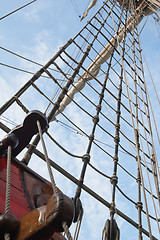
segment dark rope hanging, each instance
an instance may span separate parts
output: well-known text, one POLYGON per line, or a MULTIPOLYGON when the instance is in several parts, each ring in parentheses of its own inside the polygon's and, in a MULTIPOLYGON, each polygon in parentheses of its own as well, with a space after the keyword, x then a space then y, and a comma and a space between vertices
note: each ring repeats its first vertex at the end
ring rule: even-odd
MULTIPOLYGON (((115 154, 113 159, 114 163, 114 167, 113 174, 111 178, 111 184, 113 185, 112 190, 112 199, 110 211, 110 220, 108 219, 103 230, 103 236, 102 234, 103 240, 119 240, 120 238, 120 232, 116 222, 114 218, 115 210, 115 198, 116 186, 118 182, 117 172, 118 160, 118 154, 120 138, 119 136, 120 130, 120 118, 121 110, 120 112, 121 102, 122 90, 123 72, 124 70, 122 66, 121 71, 121 73, 119 79, 120 79, 120 83, 118 88, 118 92, 117 111, 116 110, 117 115, 117 119, 115 129, 115 139, 114 137, 115 145, 115 154)), ((123 39, 122 55, 122 59, 124 59, 125 49, 126 26, 125 24, 124 24, 125 27, 123 39)), ((124 0, 123 2, 120 17, 117 31, 118 33, 121 24, 121 20, 124 9, 124 0)), ((127 12, 126 10, 125 20, 127 21, 127 12)), ((110 62, 111 64, 112 58, 112 57, 111 55, 110 62)), ((117 41, 117 37, 115 40, 115 45, 117 41)))

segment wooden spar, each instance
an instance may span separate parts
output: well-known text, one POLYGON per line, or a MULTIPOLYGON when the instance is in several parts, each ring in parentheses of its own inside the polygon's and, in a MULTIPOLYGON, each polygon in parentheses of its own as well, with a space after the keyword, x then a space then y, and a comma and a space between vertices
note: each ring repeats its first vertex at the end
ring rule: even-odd
POLYGON ((48 240, 52 236, 56 240, 65 240, 65 239, 60 232, 63 232, 62 223, 66 222, 69 228, 72 221, 74 214, 74 208, 73 201, 62 193, 59 189, 57 194, 53 193, 53 190, 51 184, 33 171, 17 160, 12 158, 11 174, 12 178, 11 185, 11 192, 12 192, 10 200, 10 214, 4 214, 4 202, 6 167, 7 162, 6 157, 2 157, 4 158, 0 158, 1 165, 0 166, 0 182, 1 186, 0 193, 0 239, 3 239, 3 235, 6 233, 10 233, 14 240, 37 240, 35 239, 44 240, 48 240))
MULTIPOLYGON (((147 6, 147 4, 145 0, 139 2, 138 6, 135 12, 128 20, 125 25, 123 25, 116 35, 111 39, 103 49, 95 58, 88 68, 87 69, 78 79, 75 83, 70 89, 67 94, 64 98, 60 105, 60 109, 56 112, 55 116, 56 116, 65 109, 68 104, 73 100, 74 96, 76 93, 84 88, 86 82, 92 79, 97 76, 98 73, 102 64, 108 60, 111 55, 111 54, 116 48, 123 38, 124 28, 125 30, 126 27, 127 31, 132 31, 133 26, 133 22, 135 18, 137 19, 136 24, 138 25, 141 21, 143 18, 143 14, 147 15, 151 13, 152 12, 147 6), (116 43, 114 42, 117 41, 116 43)), ((52 121, 55 119, 53 116, 52 121)))
POLYGON ((59 192, 59 193, 53 195, 48 202, 47 205, 35 209, 30 212, 24 216, 20 219, 20 226, 17 233, 15 237, 15 240, 36 240, 36 239, 40 240, 47 239, 53 235, 53 232, 63 232, 63 225, 62 227, 63 222, 66 222, 68 227, 71 225, 74 215, 74 206, 72 200, 67 197, 63 193, 59 192))

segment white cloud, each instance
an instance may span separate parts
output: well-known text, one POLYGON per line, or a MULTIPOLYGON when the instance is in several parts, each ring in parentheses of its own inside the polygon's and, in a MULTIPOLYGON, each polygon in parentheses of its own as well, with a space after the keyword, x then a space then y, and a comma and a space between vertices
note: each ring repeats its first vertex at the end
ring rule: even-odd
POLYGON ((47 4, 45 4, 42 2, 39 3, 41 4, 34 4, 34 3, 27 8, 26 7, 26 11, 23 12, 23 15, 26 19, 27 20, 30 22, 40 22, 41 16, 42 13, 43 15, 43 11, 47 8, 47 4))

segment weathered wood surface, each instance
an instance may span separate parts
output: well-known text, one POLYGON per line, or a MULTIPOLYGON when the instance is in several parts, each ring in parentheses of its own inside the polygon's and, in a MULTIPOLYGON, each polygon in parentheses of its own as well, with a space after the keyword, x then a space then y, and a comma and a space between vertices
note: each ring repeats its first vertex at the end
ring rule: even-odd
MULTIPOLYGON (((27 239, 34 240, 49 240, 51 236, 53 240, 67 240, 58 231, 63 231, 60 222, 61 224, 62 219, 67 221, 68 225, 72 222, 74 211, 73 204, 71 200, 59 191, 58 196, 54 196, 54 194, 50 182, 49 182, 27 167, 22 163, 15 159, 12 159, 11 170, 11 188, 10 209, 10 213, 14 215, 20 222, 20 228, 18 234, 14 240, 20 239, 23 240, 27 239), (45 216, 45 221, 42 221, 43 217, 40 216, 45 216), (46 229, 45 223, 47 223, 47 227, 46 229), (33 229, 33 234, 30 233, 33 229), (40 231, 38 234, 38 229, 40 231)), ((7 162, 6 157, 0 158, 0 214, 3 214, 5 210, 5 204, 6 182, 6 166, 7 162)))
MULTIPOLYGON (((11 187, 10 206, 10 213, 17 217, 17 219, 19 219, 32 210, 31 209, 29 205, 26 197, 21 179, 21 172, 19 168, 16 164, 12 162, 11 169, 11 187)), ((0 213, 4 213, 5 209, 5 204, 6 186, 6 169, 7 161, 5 157, 0 159, 0 213)))
POLYGON ((62 222, 65 221, 69 227, 72 222, 74 214, 74 207, 71 199, 70 199, 62 193, 57 193, 52 196, 48 202, 47 205, 35 209, 20 219, 20 226, 17 235, 16 234, 15 240, 43 240, 48 238, 52 236, 53 232, 61 232, 63 231, 62 222))

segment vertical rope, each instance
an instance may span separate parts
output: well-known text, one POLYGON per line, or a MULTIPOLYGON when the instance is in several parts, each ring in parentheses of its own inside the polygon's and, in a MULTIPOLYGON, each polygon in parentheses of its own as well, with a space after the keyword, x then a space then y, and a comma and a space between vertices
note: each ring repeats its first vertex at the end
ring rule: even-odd
MULTIPOLYGON (((50 162, 48 156, 46 147, 44 141, 43 137, 42 132, 41 126, 39 121, 37 121, 37 126, 39 131, 40 139, 42 143, 43 150, 44 152, 45 158, 47 165, 48 170, 51 182, 54 193, 58 193, 58 191, 54 178, 52 171, 50 162)), ((69 229, 66 222, 63 222, 62 225, 65 232, 67 236, 68 240, 72 240, 72 237, 69 231, 69 229)))
POLYGON ((98 104, 96 108, 97 109, 97 113, 96 114, 93 118, 93 122, 94 122, 93 126, 92 131, 89 137, 89 141, 86 153, 83 157, 82 160, 84 163, 82 169, 81 174, 78 185, 76 192, 75 198, 74 198, 75 200, 80 197, 82 185, 84 180, 85 172, 86 172, 87 164, 89 163, 90 159, 90 153, 92 145, 94 139, 94 135, 95 133, 96 127, 99 121, 99 116, 101 109, 102 105, 102 101, 104 97, 104 93, 106 86, 107 81, 109 76, 109 72, 111 65, 112 58, 114 53, 114 49, 113 49, 107 71, 105 78, 100 95, 99 103, 98 104))
MULTIPOLYGON (((139 177, 141 177, 143 191, 145 206, 146 206, 146 210, 148 226, 149 229, 150 239, 154 239, 152 237, 151 225, 149 216, 147 200, 145 191, 144 186, 144 182, 142 172, 141 166, 139 161, 140 172, 139 173, 139 177)), ((146 102, 148 103, 147 94, 145 81, 143 67, 141 53, 139 38, 139 35, 137 30, 138 41, 140 57, 141 70, 143 77, 145 92, 146 102)), ((153 174, 155 181, 156 188, 157 192, 158 199, 159 201, 159 190, 158 177, 156 167, 155 165, 155 169, 153 166, 153 174)), ((152 143, 153 145, 152 134, 151 125, 150 121, 149 114, 148 104, 147 103, 147 117, 148 115, 147 119, 150 131, 150 134, 152 143)), ((151 146, 153 146, 152 149, 154 152, 154 145, 151 146)), ((153 158, 151 161, 153 160, 153 164, 155 163, 153 158)), ((142 209, 142 206, 139 206, 140 209, 142 209)), ((159 230, 159 225, 158 228, 159 230)), ((136 22, 136 19, 135 20, 136 22)))
MULTIPOLYGON (((151 139, 152 144, 153 148, 152 151, 154 154, 154 158, 151 159, 151 163, 153 171, 154 172, 155 172, 154 178, 155 182, 155 185, 159 202, 159 207, 160 205, 160 194, 158 177, 158 175, 160 179, 160 172, 158 163, 156 155, 155 148, 153 141, 153 135, 151 125, 149 109, 147 106, 147 114, 148 118, 147 119, 149 127, 151 139)), ((145 91, 145 96, 147 104, 148 107, 148 101, 150 106, 150 107, 153 118, 154 123, 158 140, 159 144, 160 144, 159 134, 158 134, 156 122, 155 120, 153 111, 150 99, 148 95, 147 87, 146 84, 145 79, 143 66, 142 61, 142 50, 141 48, 139 38, 138 41, 140 57, 140 64, 143 78, 145 91)))
MULTIPOLYGON (((140 90, 142 95, 142 100, 144 105, 145 111, 145 113, 147 117, 147 121, 149 126, 150 132, 149 132, 151 137, 152 145, 153 147, 152 152, 154 152, 154 148, 153 141, 152 133, 150 121, 150 116, 148 106, 148 102, 147 98, 149 98, 147 91, 145 80, 143 67, 142 60, 142 50, 140 46, 139 33, 136 26, 136 28, 135 29, 137 33, 136 35, 137 35, 136 41, 138 45, 137 51, 139 52, 140 58, 140 60, 137 56, 138 61, 139 59, 140 64, 139 71, 140 69, 143 77, 143 81, 145 89, 144 94, 145 92, 146 99, 146 103, 144 100, 142 88, 140 86, 140 90)), ((148 172, 148 169, 143 148, 141 137, 141 135, 139 135, 139 138, 143 155, 143 161, 145 162, 145 166, 149 184, 152 198, 153 203, 156 217, 157 222, 157 226, 160 233, 160 230, 157 213, 156 205, 154 201, 152 189, 148 172)), ((154 153, 151 157, 148 141, 147 143, 147 146, 150 158, 152 163, 156 165, 156 161, 154 158, 154 153)), ((139 82, 139 87, 140 85, 141 78, 139 76, 137 70, 137 68, 133 69, 135 70, 132 69, 133 72, 136 73, 137 79, 138 80, 137 84, 137 86, 139 82)), ((153 166, 152 165, 153 176, 158 179, 157 173, 155 172, 160 169, 156 168, 153 168, 153 166), (156 171, 154 169, 158 169, 156 171)), ((144 126, 145 126, 143 119, 142 112, 140 107, 138 107, 139 108, 143 125, 144 126)), ((139 173, 137 173, 137 182, 141 181, 140 178, 139 173)), ((158 184, 157 184, 157 192, 158 198, 160 197, 158 188, 158 184)), ((147 136, 146 132, 144 127, 144 129, 145 137, 147 142, 147 136)), ((137 65, 135 61, 134 60, 133 62, 136 67, 137 65)), ((133 54, 133 59, 134 57, 134 51, 135 53, 134 49, 132 52, 133 54)), ((142 207, 140 203, 139 208, 141 208, 142 207)), ((138 209, 138 204, 139 202, 138 200, 137 207, 138 209)), ((131 45, 133 45, 133 42, 131 42, 131 45)), ((140 103, 138 101, 139 106, 140 106, 140 103)), ((157 183, 158 183, 158 181, 157 179, 157 183)), ((152 112, 152 107, 151 110, 152 112)), ((142 161, 141 163, 143 164, 142 161)), ((141 225, 140 223, 139 226, 141 225)), ((153 117, 154 119, 154 116, 153 117)))
MULTIPOLYGON (((114 160, 114 164, 113 175, 111 179, 111 182, 113 186, 112 189, 112 199, 110 211, 110 218, 111 216, 110 225, 110 229, 109 238, 112 239, 113 239, 113 235, 115 234, 113 230, 113 225, 115 210, 115 199, 116 187, 118 180, 117 174, 118 156, 118 151, 120 139, 119 137, 120 127, 120 118, 121 110, 120 112, 121 106, 121 100, 122 90, 123 72, 124 70, 122 66, 121 70, 119 87, 118 88, 118 94, 117 109, 116 114, 117 112, 117 119, 115 127, 115 139, 114 137, 115 145, 115 154, 113 160, 114 160)), ((125 50, 125 46, 126 28, 126 24, 124 24, 124 34, 123 38, 122 57, 124 59, 125 50)), ((124 9, 124 0, 123 2, 120 17, 117 32, 119 30, 123 13, 124 9)), ((127 15, 128 11, 126 10, 125 18, 125 22, 127 22, 127 15)), ((115 44, 117 43, 117 39, 116 38, 115 44)), ((117 37, 118 39, 118 36, 117 37)))
MULTIPOLYGON (((136 26, 136 17, 134 22, 133 20, 133 30, 132 34, 133 38, 133 54, 134 72, 134 81, 135 93, 135 97, 136 105, 135 103, 136 113, 135 117, 136 123, 136 127, 135 131, 136 139, 137 157, 138 162, 140 162, 141 159, 139 150, 140 150, 139 136, 138 117, 138 102, 137 85, 137 74, 136 67, 135 50, 135 30, 134 30, 136 26)), ((138 164, 137 175, 138 193, 138 200, 137 204, 138 214, 138 220, 139 240, 142 240, 142 207, 143 207, 141 199, 141 178, 139 166, 138 164)), ((135 2, 131 1, 130 5, 132 13, 134 13, 135 8, 134 3, 135 2)))
MULTIPOLYGON (((146 209, 147 219, 149 231, 149 235, 150 239, 154 239, 153 238, 151 231, 151 227, 149 219, 148 207, 147 202, 145 191, 143 176, 141 166, 140 159, 139 157, 137 163, 140 170, 140 173, 142 185, 144 198, 146 209)), ((118 46, 121 58, 122 64, 123 69, 124 67, 124 76, 125 82, 128 98, 129 99, 131 98, 129 96, 128 83, 125 70, 124 65, 124 63, 120 49, 120 45, 118 40, 118 46)), ((129 105, 131 114, 131 118, 134 131, 135 140, 136 142, 136 131, 133 117, 132 113, 132 109, 130 101, 129 101, 129 105)), ((137 154, 138 156, 138 146, 136 143, 137 154)), ((115 29, 115 26, 114 27, 115 29)))
MULTIPOLYGON (((140 173, 140 178, 142 185, 143 192, 145 205, 146 209, 147 221, 148 222, 149 234, 150 239, 153 239, 152 235, 150 222, 149 218, 148 207, 147 200, 145 192, 145 188, 144 183, 143 175, 141 167, 141 161, 138 151, 139 153, 138 141, 136 141, 136 130, 133 120, 134 122, 133 117, 132 120, 134 130, 135 140, 137 143, 136 142, 137 156, 138 156, 137 160, 138 160, 137 162, 140 173)), ((141 206, 142 208, 141 204, 137 203, 140 210, 141 206)), ((127 84, 127 80, 125 76, 126 85, 127 84)), ((139 226, 141 229, 140 223, 140 219, 139 222, 139 226)), ((127 94, 129 94, 128 92, 128 88, 127 90, 127 94)), ((131 110, 131 105, 130 108, 131 110)), ((132 115, 130 116, 132 117, 132 115)), ((131 111, 132 113, 132 110, 131 111)), ((138 174, 139 176, 139 173, 138 174)))
POLYGON ((79 213, 76 227, 74 236, 74 240, 78 240, 79 233, 82 221, 83 213, 83 208, 82 208, 79 213))
POLYGON ((10 207, 10 188, 11 172, 11 146, 8 146, 8 150, 7 161, 7 170, 6 185, 6 193, 5 208, 5 213, 9 213, 10 207))
MULTIPOLYGON (((8 146, 7 162, 7 171, 6 175, 7 173, 6 180, 6 192, 5 207, 5 213, 9 213, 10 209, 10 190, 11 174, 11 146, 8 146)), ((10 240, 10 236, 9 234, 5 234, 4 236, 5 240, 10 240)))
MULTIPOLYGON (((158 221, 157 211, 156 206, 154 201, 152 189, 149 175, 148 170, 147 163, 145 159, 145 154, 143 148, 142 140, 141 139, 141 135, 139 135, 139 138, 143 155, 143 161, 145 162, 145 166, 147 175, 150 188, 152 199, 154 207, 157 222, 157 226, 160 233, 160 229, 158 221)), ((142 100, 144 105, 145 111, 145 113, 147 117, 148 125, 150 125, 150 120, 148 108, 148 101, 146 105, 146 102, 144 100, 143 93, 141 87, 140 88, 142 96, 142 100)), ((147 139, 147 135, 145 129, 144 127, 144 129, 145 137, 147 142, 147 146, 150 159, 154 161, 154 153, 151 157, 149 146, 147 139)), ((139 76, 137 72, 137 71, 136 67, 134 73, 136 72, 137 79, 139 83, 139 87, 140 85, 140 81, 139 76)), ((144 126, 145 126, 142 114, 141 108, 139 107, 140 112, 143 125, 144 126)), ((143 77, 143 82, 145 86, 145 81, 144 76, 143 69, 141 66, 141 70, 143 77)), ((139 34, 136 28, 137 34, 137 38, 136 40, 139 46, 139 34)), ((139 47, 138 45, 139 49, 137 47, 137 49, 140 54, 141 55, 142 50, 140 49, 140 45, 139 47)), ((152 132, 150 127, 149 126, 151 139, 152 141, 152 132)), ((140 60, 138 57, 139 62, 143 67, 141 57, 140 58, 140 60)), ((156 173, 154 173, 154 169, 152 169, 153 173, 153 176, 156 176, 156 173)), ((137 182, 139 178, 138 174, 137 173, 137 182)), ((144 93, 147 94, 146 89, 145 89, 144 93)), ((139 100, 138 102, 139 106, 140 106, 139 100)), ((134 64, 137 66, 137 65, 135 62, 134 64)), ((159 190, 158 192, 158 197, 159 195, 159 190)), ((155 147, 153 147, 152 152, 154 148, 155 147)), ((146 100, 147 102, 147 97, 146 100)), ((153 145, 153 140, 152 143, 153 145)))
POLYGON ((37 121, 37 124, 40 137, 44 153, 45 157, 45 158, 47 165, 48 170, 51 182, 54 193, 55 193, 59 192, 57 191, 57 187, 54 179, 51 167, 50 162, 48 158, 47 150, 45 145, 42 133, 42 129, 41 128, 40 123, 41 122, 37 121))

